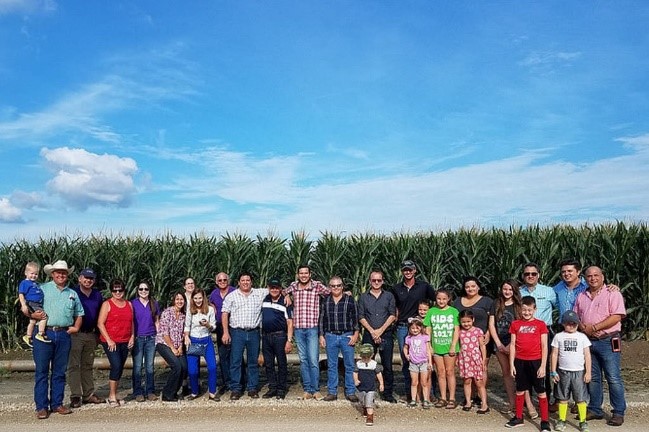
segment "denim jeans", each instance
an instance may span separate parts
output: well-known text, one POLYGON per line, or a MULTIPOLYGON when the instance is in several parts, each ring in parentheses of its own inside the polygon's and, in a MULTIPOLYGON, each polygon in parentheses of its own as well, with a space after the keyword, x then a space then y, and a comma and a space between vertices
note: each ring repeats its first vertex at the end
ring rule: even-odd
POLYGON ((590 349, 592 362, 592 378, 588 386, 590 397, 590 401, 587 409, 597 415, 603 415, 604 413, 602 409, 603 399, 602 376, 604 375, 608 384, 609 396, 613 414, 624 416, 626 408, 625 393, 624 385, 622 380, 620 367, 621 353, 612 351, 611 342, 611 338, 605 338, 607 339, 591 341, 592 345, 590 349))
POLYGON ((368 332, 363 332, 362 343, 371 344, 374 348, 374 353, 378 353, 380 355, 381 363, 383 369, 382 373, 384 380, 384 390, 383 394, 390 397, 393 393, 394 379, 393 367, 392 362, 394 350, 394 344, 393 331, 387 330, 381 337, 382 341, 381 344, 375 344, 370 333, 368 332))
POLYGON ((230 372, 232 383, 231 391, 242 393, 241 377, 242 371, 243 353, 245 348, 247 360, 247 391, 257 391, 259 383, 259 371, 258 360, 260 345, 260 333, 259 329, 249 330, 230 328, 231 342, 231 363, 230 372))
POLYGON ((355 365, 354 358, 354 346, 348 345, 353 332, 347 332, 340 335, 329 333, 325 333, 326 349, 328 370, 327 371, 327 389, 329 394, 333 395, 337 395, 337 390, 339 378, 338 375, 338 355, 342 351, 344 366, 345 395, 350 396, 355 394, 356 390, 353 378, 353 373, 355 365))
POLYGON ((409 369, 409 362, 405 355, 403 350, 405 343, 405 339, 408 334, 408 329, 407 325, 397 325, 396 333, 402 362, 402 372, 404 380, 405 395, 409 397, 410 394, 411 380, 409 369))
POLYGON ((300 363, 300 369, 304 392, 312 394, 319 391, 319 344, 318 327, 311 328, 300 328, 294 330, 294 336, 297 346, 300 363))
POLYGON ((46 334, 51 342, 47 343, 42 342, 34 338, 33 341, 33 356, 35 367, 34 401, 36 406, 36 410, 54 410, 63 405, 68 359, 71 346, 71 339, 67 331, 54 331, 47 329, 46 334))
POLYGON ((222 343, 223 329, 222 323, 217 322, 216 327, 217 345, 218 353, 219 369, 221 373, 222 384, 221 385, 228 389, 232 389, 232 382, 230 374, 230 367, 231 345, 222 343))
POLYGON ((269 390, 273 391, 277 391, 284 394, 288 391, 288 382, 287 357, 285 349, 288 338, 286 331, 280 331, 262 335, 262 349, 266 374, 269 390), (277 371, 274 365, 277 363, 277 371))
POLYGON ((128 355, 129 350, 127 342, 116 343, 115 351, 110 351, 106 342, 102 342, 103 348, 110 365, 109 380, 115 381, 119 381, 122 376, 124 368, 128 355))
POLYGON ((158 352, 163 358, 169 367, 169 374, 165 385, 162 391, 162 396, 166 399, 171 399, 175 398, 182 384, 182 380, 187 373, 187 359, 185 355, 177 356, 173 353, 170 347, 165 344, 157 344, 156 348, 158 352))
MULTIPOLYGON (((214 349, 214 345, 210 336, 203 338, 195 338, 190 336, 191 343, 201 343, 206 344, 205 359, 207 367, 208 377, 208 390, 210 394, 215 394, 217 390, 217 368, 216 355, 214 349)), ((187 355, 187 368, 191 393, 197 395, 200 389, 199 386, 200 356, 187 355)))
POLYGON ((133 396, 143 395, 144 396, 156 393, 155 392, 154 369, 155 347, 155 336, 137 336, 132 350, 133 366, 132 380, 133 390, 133 396), (144 363, 146 378, 146 388, 142 388, 142 367, 144 363))

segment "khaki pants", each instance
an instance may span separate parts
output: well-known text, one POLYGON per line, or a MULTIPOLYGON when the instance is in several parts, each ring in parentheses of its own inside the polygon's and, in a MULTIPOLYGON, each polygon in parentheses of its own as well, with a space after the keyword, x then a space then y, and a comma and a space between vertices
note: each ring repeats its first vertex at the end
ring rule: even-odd
POLYGON ((94 394, 95 388, 94 389, 93 367, 95 355, 95 350, 97 346, 97 337, 95 333, 86 333, 80 332, 71 335, 71 347, 68 364, 67 375, 67 380, 70 390, 71 398, 80 397, 85 400, 94 394))

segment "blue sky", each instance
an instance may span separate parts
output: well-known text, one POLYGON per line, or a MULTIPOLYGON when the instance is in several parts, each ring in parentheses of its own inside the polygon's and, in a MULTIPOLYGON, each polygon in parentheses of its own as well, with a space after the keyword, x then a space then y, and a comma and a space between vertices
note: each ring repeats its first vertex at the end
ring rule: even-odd
POLYGON ((436 230, 461 227, 646 220, 649 215, 649 33, 649 2, 637 1, 297 1, 131 2, 66 2, 50 0, 0 0, 0 241, 56 235, 196 233, 215 235, 231 232, 288 235, 291 231, 352 233, 436 230))

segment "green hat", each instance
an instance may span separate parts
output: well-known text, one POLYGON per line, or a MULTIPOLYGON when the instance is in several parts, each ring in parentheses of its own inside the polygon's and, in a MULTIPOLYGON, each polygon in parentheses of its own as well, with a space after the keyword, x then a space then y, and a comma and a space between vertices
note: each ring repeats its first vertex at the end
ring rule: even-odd
POLYGON ((374 353, 374 349, 372 345, 370 344, 362 344, 359 351, 361 356, 365 355, 365 356, 369 355, 370 356, 374 353))

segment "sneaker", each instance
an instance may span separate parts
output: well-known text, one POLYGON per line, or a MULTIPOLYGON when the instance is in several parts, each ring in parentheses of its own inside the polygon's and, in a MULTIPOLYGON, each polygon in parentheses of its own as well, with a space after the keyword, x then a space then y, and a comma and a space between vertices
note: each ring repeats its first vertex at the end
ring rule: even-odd
POLYGON ((351 395, 347 395, 345 396, 346 400, 347 400, 352 403, 357 403, 359 402, 359 398, 356 395, 352 394, 351 395))
POLYGON ((607 425, 612 426, 619 426, 623 425, 624 421, 624 417, 620 415, 616 414, 612 414, 614 415, 607 421, 607 425))
POLYGON ((272 398, 277 396, 278 394, 276 390, 270 390, 268 391, 262 395, 263 400, 264 399, 267 399, 272 398))
POLYGON ((524 425, 524 421, 522 418, 512 417, 505 425, 505 427, 510 428, 514 428, 519 427, 524 425))
POLYGON ((316 392, 311 396, 317 401, 319 401, 323 399, 323 398, 320 392, 316 392))
POLYGON ((363 407, 363 417, 367 417, 368 413, 367 412, 367 408, 365 407, 363 407))
POLYGON ((368 414, 366 418, 366 423, 365 421, 366 426, 373 426, 374 422, 373 421, 373 414, 368 414))
POLYGON ((551 432, 551 427, 549 422, 547 421, 541 421, 541 429, 540 427, 541 432, 551 432))
POLYGON ((142 395, 137 395, 135 398, 136 401, 139 402, 143 402, 145 401, 145 397, 142 395))
POLYGON ((555 426, 554 430, 560 432, 565 430, 566 429, 566 425, 565 421, 558 420, 555 425, 555 426))
POLYGON ((302 397, 303 400, 308 400, 313 399, 313 395, 311 393, 305 392, 304 393, 302 397))
POLYGON ((580 432, 589 432, 589 430, 588 423, 584 421, 585 422, 580 422, 579 425, 580 432))
POLYGON ((70 407, 73 408, 80 408, 82 404, 81 402, 81 398, 79 397, 71 397, 70 400, 70 407))
POLYGON ((40 342, 47 343, 51 343, 51 340, 44 334, 40 334, 40 333, 35 336, 35 339, 39 340, 40 342))
POLYGON ((596 414, 590 411, 587 411, 586 419, 587 421, 592 420, 600 420, 604 419, 604 415, 596 414))
POLYGON ((153 393, 152 393, 148 395, 147 398, 148 401, 156 401, 158 400, 158 396, 153 393))
POLYGON ((23 335, 22 339, 25 344, 30 347, 33 347, 32 341, 30 336, 26 335, 23 335))
POLYGON ((324 401, 328 402, 337 400, 337 395, 332 394, 328 394, 328 395, 324 397, 323 401, 324 401))

